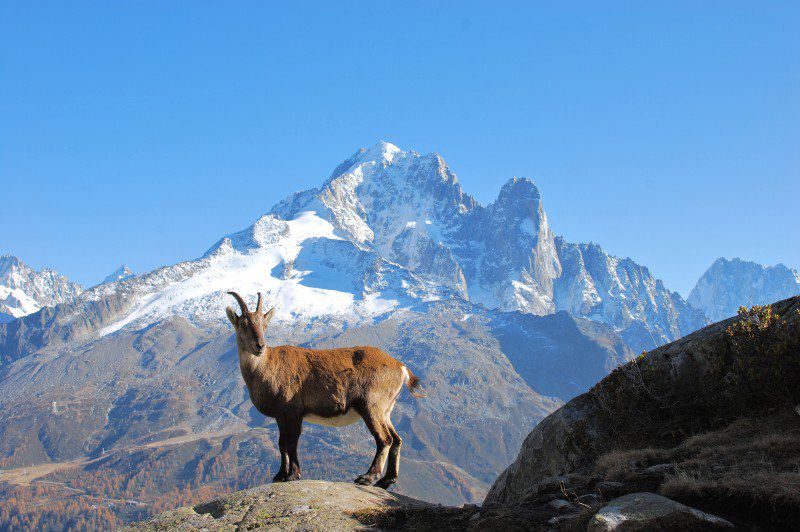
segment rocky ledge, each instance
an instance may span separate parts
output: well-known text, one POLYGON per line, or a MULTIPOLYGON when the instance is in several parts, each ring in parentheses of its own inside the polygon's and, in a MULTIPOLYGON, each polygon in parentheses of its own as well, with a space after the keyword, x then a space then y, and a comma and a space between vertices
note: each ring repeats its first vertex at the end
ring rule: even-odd
POLYGON ((180 508, 133 525, 129 530, 256 530, 260 529, 281 530, 357 530, 366 528, 364 520, 374 511, 395 508, 419 508, 431 505, 424 502, 391 493, 379 488, 362 486, 350 483, 304 480, 295 482, 270 484, 232 494, 197 506, 180 508))

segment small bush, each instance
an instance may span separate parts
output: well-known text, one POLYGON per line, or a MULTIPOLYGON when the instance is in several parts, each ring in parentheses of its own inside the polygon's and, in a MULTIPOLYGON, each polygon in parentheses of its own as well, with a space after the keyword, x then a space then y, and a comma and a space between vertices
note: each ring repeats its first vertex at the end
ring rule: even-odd
POLYGON ((749 309, 739 308, 739 318, 719 333, 713 333, 682 353, 682 372, 679 380, 674 379, 672 360, 658 351, 643 355, 614 371, 590 391, 599 409, 603 427, 611 434, 613 447, 643 445, 658 439, 665 445, 674 444, 693 434, 712 429, 742 417, 767 414, 794 409, 800 402, 800 309, 789 312, 787 316, 779 316, 771 306, 755 306, 749 309))
POLYGON ((799 334, 796 325, 776 314, 771 306, 754 306, 749 309, 741 306, 738 311, 739 319, 725 329, 729 348, 721 351, 720 356, 713 358, 709 381, 723 383, 721 393, 716 400, 728 415, 763 412, 792 408, 800 401, 800 347, 798 343, 799 334))

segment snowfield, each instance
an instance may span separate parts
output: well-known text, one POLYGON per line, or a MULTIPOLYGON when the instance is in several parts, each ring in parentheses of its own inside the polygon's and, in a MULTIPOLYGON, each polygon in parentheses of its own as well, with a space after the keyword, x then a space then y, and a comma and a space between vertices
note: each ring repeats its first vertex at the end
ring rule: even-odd
POLYGON ((236 291, 252 301, 257 292, 263 293, 266 303, 279 309, 276 320, 306 319, 324 316, 336 316, 357 321, 381 315, 395 308, 402 293, 389 297, 379 291, 371 293, 364 286, 360 292, 352 279, 365 275, 364 267, 370 253, 336 235, 333 225, 312 211, 302 211, 292 220, 280 220, 271 215, 262 217, 253 227, 224 239, 191 266, 192 274, 162 286, 145 278, 138 282, 135 291, 141 298, 134 310, 120 320, 98 331, 100 336, 112 333, 131 324, 151 323, 173 315, 181 315, 196 323, 225 320, 223 308, 234 302, 226 291, 236 291))

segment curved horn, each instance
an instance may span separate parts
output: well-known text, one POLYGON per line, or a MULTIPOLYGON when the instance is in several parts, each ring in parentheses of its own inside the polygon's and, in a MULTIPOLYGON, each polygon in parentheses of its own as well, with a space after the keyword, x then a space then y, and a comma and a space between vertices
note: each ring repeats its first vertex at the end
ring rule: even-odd
POLYGON ((257 303, 256 314, 260 314, 262 309, 262 296, 261 292, 258 292, 258 298, 257 303))
POLYGON ((246 304, 242 297, 237 293, 232 291, 227 292, 227 293, 234 297, 237 301, 241 309, 242 313, 244 313, 248 312, 248 309, 246 304))

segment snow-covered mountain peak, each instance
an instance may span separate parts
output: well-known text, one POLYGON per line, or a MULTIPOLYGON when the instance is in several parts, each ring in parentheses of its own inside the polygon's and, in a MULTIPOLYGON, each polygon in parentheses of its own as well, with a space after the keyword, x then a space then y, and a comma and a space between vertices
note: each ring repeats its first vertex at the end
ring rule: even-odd
POLYGON ((735 315, 738 307, 764 304, 789 297, 800 293, 800 274, 784 265, 766 266, 738 258, 728 259, 721 257, 715 261, 701 277, 689 295, 688 302, 693 306, 704 311, 709 318, 715 321, 735 315))
POLYGON ((299 211, 314 210, 333 223, 340 235, 362 245, 378 247, 387 258, 392 258, 390 251, 394 241, 410 223, 426 229, 437 242, 442 240, 441 236, 452 228, 453 218, 463 217, 478 204, 472 197, 464 194, 454 175, 449 170, 441 157, 436 154, 421 155, 413 151, 404 151, 390 143, 380 142, 368 150, 363 149, 337 167, 322 187, 295 194, 277 205, 271 212, 283 219, 292 219, 299 211))
POLYGON ((407 154, 401 149, 392 143, 381 140, 371 147, 367 149, 362 148, 359 152, 358 160, 366 162, 385 163, 392 163, 396 157, 407 154))
POLYGON ((121 293, 130 309, 103 330, 108 333, 130 324, 145 324, 176 314, 198 323, 225 319, 220 310, 228 304, 227 289, 249 294, 261 291, 279 310, 276 320, 305 318, 352 322, 371 319, 391 309, 454 296, 488 307, 542 315, 563 310, 611 324, 638 345, 674 339, 703 325, 706 319, 636 263, 607 255, 600 247, 565 243, 551 232, 538 188, 530 178, 513 178, 503 186, 496 200, 485 207, 465 193, 443 159, 436 152, 423 155, 382 141, 367 149, 361 149, 339 165, 320 187, 298 192, 283 200, 247 228, 220 239, 203 257, 92 289, 83 297, 89 301, 121 293))
POLYGON ((128 266, 123 264, 106 277, 100 284, 104 284, 118 281, 128 279, 134 276, 133 272, 128 266))
MULTIPOLYGON (((334 226, 337 234, 427 279, 449 287, 471 301, 493 308, 547 314, 561 309, 610 323, 621 329, 642 328, 641 323, 647 323, 657 341, 670 340, 705 324, 704 316, 685 306, 683 299, 667 290, 645 268, 607 255, 602 249, 555 243, 537 186, 529 178, 513 178, 506 182, 495 201, 484 207, 464 191, 439 154, 422 155, 411 150, 405 151, 385 142, 361 150, 337 167, 321 188, 298 193, 278 204, 272 212, 282 219, 291 219, 300 212, 312 209, 334 226)), ((653 343, 648 332, 643 338, 650 347, 653 343)))
POLYGON ((0 257, 0 321, 6 321, 35 312, 44 306, 48 306, 71 300, 81 293, 81 287, 51 269, 47 268, 37 271, 29 267, 14 255, 5 254, 0 257))
POLYGON ((508 180, 502 187, 498 197, 500 198, 516 194, 523 194, 535 198, 537 201, 539 198, 539 191, 532 179, 525 177, 517 177, 515 176, 508 180))

